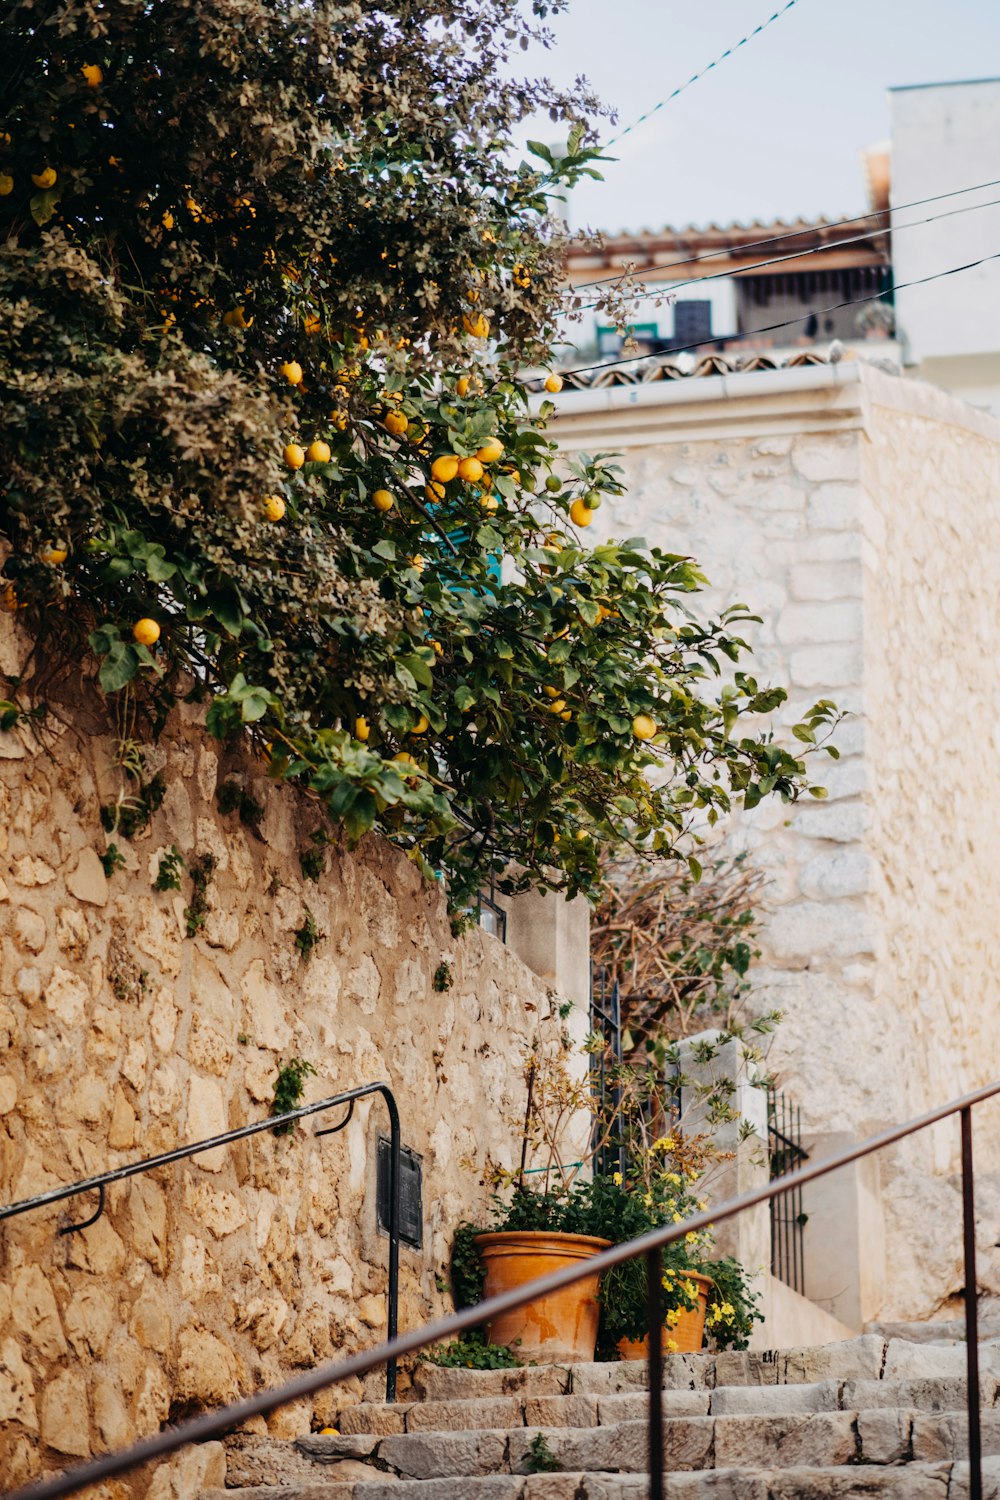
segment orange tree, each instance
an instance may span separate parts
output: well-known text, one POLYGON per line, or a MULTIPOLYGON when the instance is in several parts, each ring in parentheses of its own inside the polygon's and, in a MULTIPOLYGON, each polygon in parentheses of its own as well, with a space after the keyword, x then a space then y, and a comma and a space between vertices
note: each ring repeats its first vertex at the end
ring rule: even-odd
MULTIPOLYGON (((770 714, 784 697, 730 666, 720 690, 706 684, 743 654, 738 612, 703 623, 687 607, 702 580, 692 562, 631 543, 586 547, 582 533, 602 495, 619 491, 616 469, 602 455, 562 464, 516 374, 550 347, 560 300, 561 242, 549 214, 550 197, 594 166, 580 107, 542 83, 511 81, 501 66, 553 5, 522 17, 517 0, 385 0, 377 6, 321 0, 9 0, 0 18, 0 533, 5 543, 3 598, 35 631, 38 660, 68 669, 91 660, 105 694, 125 696, 155 734, 179 691, 203 697, 212 735, 248 737, 282 776, 320 800, 350 840, 375 827, 447 879, 459 905, 491 868, 518 882, 589 891, 599 880, 598 850, 623 844, 673 854, 688 821, 773 792, 792 799, 805 787, 805 764, 742 716, 770 714), (564 124, 571 146, 519 165, 509 147, 517 121, 541 107, 564 124)), ((832 710, 822 703, 795 732, 807 743, 824 734, 832 710)))

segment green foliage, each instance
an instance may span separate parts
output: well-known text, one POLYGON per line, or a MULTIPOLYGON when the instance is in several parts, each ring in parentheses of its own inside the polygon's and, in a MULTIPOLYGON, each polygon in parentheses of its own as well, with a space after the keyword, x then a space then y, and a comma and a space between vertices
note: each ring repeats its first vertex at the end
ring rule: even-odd
POLYGON ((305 916, 302 926, 297 929, 294 935, 295 945, 303 959, 307 962, 315 946, 324 939, 325 935, 319 930, 313 913, 309 908, 304 907, 305 916))
POLYGON ((184 871, 183 858, 176 845, 172 845, 169 851, 160 858, 157 874, 154 884, 154 890, 165 891, 169 889, 181 890, 181 877, 184 871))
POLYGON ((482 1301, 485 1273, 479 1252, 474 1242, 476 1236, 482 1232, 480 1227, 464 1221, 455 1230, 450 1267, 450 1281, 453 1300, 456 1310, 475 1305, 482 1301))
POLYGON ((125 766, 127 776, 136 782, 136 791, 130 795, 123 789, 114 803, 103 805, 100 810, 100 821, 106 832, 117 832, 130 840, 147 828, 153 815, 162 804, 166 791, 166 785, 159 771, 148 782, 143 779, 141 764, 139 770, 125 766))
POLYGON ((217 792, 217 803, 221 812, 225 815, 238 812, 241 822, 256 832, 265 812, 263 804, 249 793, 236 781, 229 779, 222 783, 217 792))
POLYGON ((607 454, 562 460, 544 430, 551 403, 533 414, 518 371, 547 355, 561 306, 563 246, 547 215, 568 184, 595 171, 592 143, 579 119, 590 99, 511 79, 507 58, 529 43, 548 6, 523 17, 517 0, 386 0, 380 4, 143 0, 11 0, 0 17, 0 41, 11 81, 0 120, 0 171, 13 182, 0 207, 0 535, 11 547, 2 573, 51 657, 74 666, 93 656, 106 695, 130 694, 154 731, 182 691, 203 701, 210 734, 249 742, 276 780, 289 780, 320 800, 350 842, 375 828, 449 883, 453 907, 465 906, 492 870, 502 885, 592 892, 600 882, 599 850, 624 844, 669 857, 691 821, 805 789, 803 754, 821 743, 834 713, 822 704, 808 716, 794 755, 758 727, 785 698, 743 671, 745 609, 702 622, 690 609, 703 577, 689 560, 628 541, 587 548, 568 519, 575 498, 619 494, 621 476, 607 454), (540 109, 568 131, 565 155, 535 143, 530 164, 511 152, 519 122, 540 109), (505 448, 484 474, 430 486, 436 457, 469 457, 495 437, 505 448), (282 448, 319 439, 331 449, 291 469, 282 448), (160 628, 151 646, 132 633, 140 618, 160 628), (657 734, 638 740, 632 719, 651 715, 657 734), (395 497, 387 513, 371 500, 379 488, 395 497), (284 517, 269 520, 265 498, 282 501, 284 517), (300 384, 281 373, 288 360, 303 368, 300 384))
POLYGON ((103 853, 97 853, 106 877, 110 879, 117 869, 122 868, 126 862, 115 842, 111 842, 103 853))
POLYGON ((504 1346, 495 1345, 486 1341, 484 1337, 473 1332, 444 1345, 432 1346, 423 1357, 428 1361, 438 1366, 448 1368, 491 1369, 510 1369, 520 1367, 520 1362, 513 1352, 504 1346))
POLYGON ((442 993, 447 991, 452 987, 453 977, 450 964, 443 961, 437 967, 432 978, 432 986, 435 992, 442 993))
POLYGON ((189 866, 189 871, 192 881, 192 898, 184 912, 187 937, 194 937, 204 926, 208 910, 207 890, 213 876, 216 862, 212 853, 204 853, 189 866))
POLYGON ((325 870, 325 851, 321 848, 314 848, 300 854, 300 864, 304 878, 318 883, 325 870))
POLYGON ((525 1460, 526 1472, 533 1473, 560 1472, 564 1467, 553 1452, 543 1432, 537 1432, 531 1441, 525 1460))
MULTIPOLYGON (((303 1097, 305 1081, 308 1076, 316 1076, 316 1069, 309 1061, 299 1058, 294 1058, 280 1069, 275 1080, 271 1110, 271 1115, 281 1115, 292 1111, 299 1107, 303 1097)), ((275 1127, 273 1133, 277 1135, 294 1133, 295 1121, 287 1121, 275 1127)))

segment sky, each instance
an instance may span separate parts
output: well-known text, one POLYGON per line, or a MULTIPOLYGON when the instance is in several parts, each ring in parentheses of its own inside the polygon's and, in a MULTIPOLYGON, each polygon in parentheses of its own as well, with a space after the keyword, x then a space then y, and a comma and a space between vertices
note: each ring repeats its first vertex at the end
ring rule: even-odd
MULTIPOLYGON (((890 137, 889 88, 907 85, 1000 76, 1000 0, 797 0, 790 10, 612 148, 619 160, 604 167, 604 183, 583 183, 574 193, 570 219, 574 227, 608 230, 853 214, 867 207, 860 154, 863 148, 890 137)), ((569 10, 554 21, 556 48, 527 54, 524 72, 544 72, 562 86, 584 73, 602 99, 618 111, 620 131, 773 13, 783 0, 573 0, 569 10)), ((552 141, 554 128, 546 121, 527 133, 552 141)))

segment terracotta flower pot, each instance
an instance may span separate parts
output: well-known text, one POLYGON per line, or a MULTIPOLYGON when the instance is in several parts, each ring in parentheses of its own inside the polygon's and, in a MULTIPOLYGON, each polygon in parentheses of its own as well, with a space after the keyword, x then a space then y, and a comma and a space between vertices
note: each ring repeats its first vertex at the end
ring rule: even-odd
MULTIPOLYGON (((674 1273, 681 1279, 694 1283, 697 1290, 697 1300, 693 1309, 680 1309, 680 1315, 674 1327, 664 1324, 664 1350, 669 1338, 676 1346, 676 1352, 691 1353, 700 1351, 703 1343, 709 1291, 713 1284, 710 1278, 698 1272, 674 1273)), ((618 1352, 623 1360, 647 1359, 648 1355, 648 1335, 640 1340, 620 1339, 617 1344, 618 1352)))
MULTIPOLYGON (((493 1343, 509 1347, 523 1363, 589 1362, 593 1360, 599 1319, 598 1290, 599 1276, 595 1273, 564 1289, 500 1316, 488 1325, 488 1338, 493 1343)), ((592 1257, 611 1245, 609 1240, 575 1234, 507 1231, 477 1235, 475 1241, 485 1268, 484 1297, 489 1298, 579 1261, 592 1257)))

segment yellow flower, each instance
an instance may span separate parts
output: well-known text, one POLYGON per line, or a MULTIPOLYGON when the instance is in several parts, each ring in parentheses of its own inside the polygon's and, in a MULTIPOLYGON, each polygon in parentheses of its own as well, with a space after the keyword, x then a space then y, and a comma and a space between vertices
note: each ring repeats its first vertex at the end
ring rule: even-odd
POLYGON ((678 1351, 678 1346, 677 1341, 672 1338, 668 1338, 665 1342, 665 1347, 667 1352, 673 1353, 678 1351))
POLYGON ((621 1187, 623 1182, 623 1177, 621 1172, 615 1172, 612 1179, 615 1186, 621 1187))
POLYGON ((696 1232, 688 1232, 685 1236, 685 1242, 688 1244, 694 1244, 698 1243, 699 1237, 696 1232))
POLYGON ((658 1138, 653 1144, 652 1150, 665 1152, 675 1150, 675 1140, 670 1136, 658 1138))
POLYGON ((671 1172, 667 1174, 666 1178, 667 1182, 674 1186, 682 1186, 682 1177, 676 1173, 671 1172))
POLYGON ((644 1206, 648 1208, 652 1206, 653 1202, 653 1198, 651 1193, 646 1193, 643 1200, 644 1206))
POLYGON ((683 1216, 677 1212, 673 1212, 672 1218, 674 1223, 678 1223, 683 1222, 683 1216))
POLYGON ((675 1327, 680 1320, 681 1316, 681 1309, 674 1308, 669 1310, 666 1314, 665 1323, 670 1327, 675 1327))

